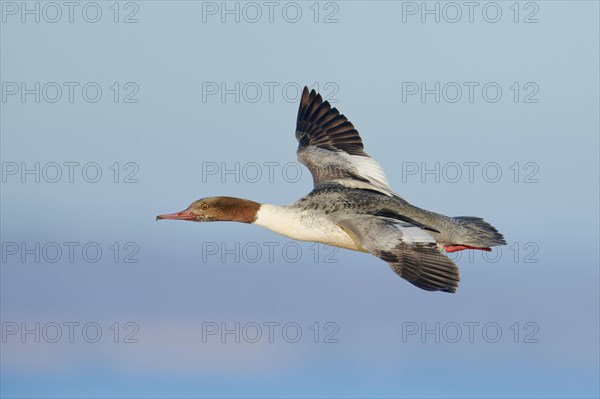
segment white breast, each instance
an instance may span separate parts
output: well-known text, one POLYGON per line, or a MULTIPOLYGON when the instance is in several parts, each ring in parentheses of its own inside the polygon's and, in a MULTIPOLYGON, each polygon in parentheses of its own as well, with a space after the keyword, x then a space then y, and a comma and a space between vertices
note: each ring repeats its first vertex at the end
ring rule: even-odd
POLYGON ((303 211, 286 207, 266 204, 262 204, 257 214, 257 218, 254 224, 264 227, 282 235, 301 241, 317 242, 358 251, 363 251, 345 231, 334 223, 327 219, 325 215, 308 211, 303 211))

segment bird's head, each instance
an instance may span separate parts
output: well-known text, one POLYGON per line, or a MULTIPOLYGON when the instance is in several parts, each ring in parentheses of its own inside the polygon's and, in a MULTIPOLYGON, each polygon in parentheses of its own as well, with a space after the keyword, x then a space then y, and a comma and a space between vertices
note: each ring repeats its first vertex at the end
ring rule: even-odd
POLYGON ((260 208, 260 204, 249 200, 231 197, 217 196, 219 197, 208 197, 196 201, 183 211, 171 214, 165 214, 157 216, 157 220, 161 219, 184 220, 199 222, 224 221, 233 221, 245 223, 253 223, 256 219, 256 214, 260 208))

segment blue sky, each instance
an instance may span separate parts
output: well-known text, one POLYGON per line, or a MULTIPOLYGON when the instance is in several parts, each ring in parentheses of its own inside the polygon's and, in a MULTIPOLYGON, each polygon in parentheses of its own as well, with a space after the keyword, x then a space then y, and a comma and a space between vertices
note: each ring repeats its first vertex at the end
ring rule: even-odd
POLYGON ((0 273, 2 337, 0 394, 9 397, 593 397, 599 396, 598 121, 598 3, 557 1, 478 3, 469 22, 469 9, 428 1, 429 10, 439 9, 439 23, 416 2, 279 2, 271 10, 262 3, 227 3, 228 14, 220 2, 144 1, 119 4, 118 13, 112 2, 80 3, 68 20, 70 10, 27 1, 34 14, 23 13, 22 3, 2 2, 1 51, 2 264, 0 273), (461 284, 456 295, 422 292, 394 275, 382 261, 365 254, 295 242, 258 227, 228 223, 154 222, 157 214, 182 210, 191 202, 204 196, 231 195, 277 205, 292 202, 312 189, 311 175, 296 164, 294 131, 299 89, 305 84, 317 88, 357 126, 368 152, 382 165, 394 189, 417 206, 445 214, 483 216, 505 235, 508 245, 488 255, 465 252, 453 255, 461 271, 461 284))

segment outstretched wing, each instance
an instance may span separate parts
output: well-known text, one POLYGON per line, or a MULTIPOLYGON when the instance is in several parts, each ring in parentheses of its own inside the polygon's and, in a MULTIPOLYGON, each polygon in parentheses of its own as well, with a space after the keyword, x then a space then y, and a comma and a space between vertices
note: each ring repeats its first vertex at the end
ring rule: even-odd
POLYGON ((436 291, 455 292, 459 282, 459 272, 457 266, 447 257, 440 252, 434 238, 426 231, 413 225, 404 223, 399 224, 394 220, 370 216, 359 216, 334 221, 341 227, 364 249, 388 263, 394 272, 414 285, 427 291, 436 291))
POLYGON ((395 195, 390 187, 387 179, 380 165, 365 152, 363 144, 358 132, 350 121, 327 101, 323 101, 322 97, 314 90, 310 91, 305 86, 301 100, 297 120, 296 135, 299 145, 297 152, 298 160, 306 166, 312 174, 315 187, 326 182, 334 182, 350 188, 358 188, 375 190, 390 196, 395 195))

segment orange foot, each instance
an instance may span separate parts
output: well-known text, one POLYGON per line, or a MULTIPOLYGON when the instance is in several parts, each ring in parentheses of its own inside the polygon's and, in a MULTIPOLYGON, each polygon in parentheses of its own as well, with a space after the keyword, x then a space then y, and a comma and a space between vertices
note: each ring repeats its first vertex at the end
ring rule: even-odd
POLYGON ((449 253, 455 252, 468 249, 481 250, 488 252, 490 252, 492 248, 486 247, 476 247, 464 245, 450 245, 444 247, 444 250, 449 253))

